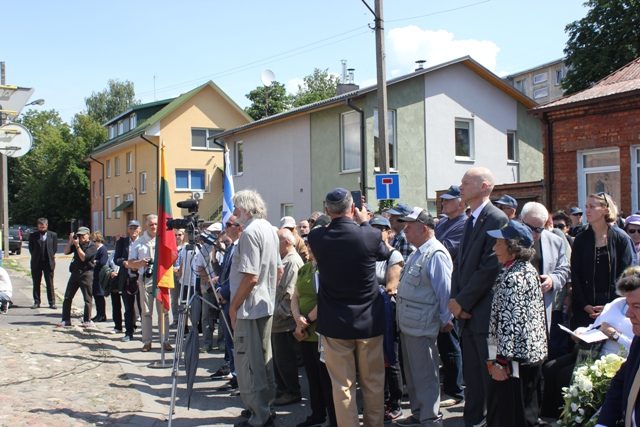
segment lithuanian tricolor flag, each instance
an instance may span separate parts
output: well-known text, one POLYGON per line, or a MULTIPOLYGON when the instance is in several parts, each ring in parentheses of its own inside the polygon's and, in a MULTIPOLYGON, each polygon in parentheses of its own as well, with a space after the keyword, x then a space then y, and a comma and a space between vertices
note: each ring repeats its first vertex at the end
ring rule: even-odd
POLYGON ((160 188, 158 202, 158 225, 155 250, 155 261, 153 283, 153 293, 163 304, 167 311, 170 307, 170 302, 169 289, 174 288, 174 282, 173 265, 177 257, 177 250, 175 234, 171 231, 167 229, 167 219, 172 217, 168 183, 166 179, 165 152, 164 143, 161 147, 160 157, 161 167, 160 188))

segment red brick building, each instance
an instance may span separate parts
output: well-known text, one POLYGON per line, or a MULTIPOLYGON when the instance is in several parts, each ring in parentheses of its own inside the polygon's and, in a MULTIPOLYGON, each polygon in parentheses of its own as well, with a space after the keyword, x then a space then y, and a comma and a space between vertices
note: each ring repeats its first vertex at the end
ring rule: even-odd
POLYGON ((542 119, 544 130, 544 149, 545 163, 544 178, 548 207, 554 210, 584 205, 589 194, 605 191, 611 195, 625 215, 639 210, 640 172, 640 57, 600 81, 588 89, 531 110, 542 119))

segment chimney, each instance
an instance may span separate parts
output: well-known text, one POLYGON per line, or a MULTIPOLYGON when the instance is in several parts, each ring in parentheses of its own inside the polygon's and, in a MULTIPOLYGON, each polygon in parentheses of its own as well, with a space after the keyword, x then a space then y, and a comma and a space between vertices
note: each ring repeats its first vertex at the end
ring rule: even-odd
POLYGON ((414 70, 417 71, 424 69, 424 65, 426 62, 426 60, 421 59, 416 61, 415 62, 417 66, 418 67, 414 70))
POLYGON ((355 68, 346 68, 347 64, 347 60, 342 60, 343 72, 343 78, 341 83, 338 83, 336 90, 336 95, 341 95, 345 93, 351 92, 359 89, 359 86, 354 83, 354 74, 355 68))

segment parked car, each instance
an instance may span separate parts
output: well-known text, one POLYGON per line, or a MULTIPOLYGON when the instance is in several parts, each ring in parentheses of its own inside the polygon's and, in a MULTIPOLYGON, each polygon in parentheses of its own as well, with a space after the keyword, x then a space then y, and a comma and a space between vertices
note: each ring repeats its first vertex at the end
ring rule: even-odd
MULTIPOLYGON (((22 234, 20 228, 16 226, 9 226, 9 253, 14 253, 18 255, 21 254, 22 242, 22 234)), ((4 251, 4 245, 3 248, 4 251)))
POLYGON ((33 228, 25 225, 18 225, 16 226, 20 228, 22 241, 28 241, 30 235, 33 231, 33 228))

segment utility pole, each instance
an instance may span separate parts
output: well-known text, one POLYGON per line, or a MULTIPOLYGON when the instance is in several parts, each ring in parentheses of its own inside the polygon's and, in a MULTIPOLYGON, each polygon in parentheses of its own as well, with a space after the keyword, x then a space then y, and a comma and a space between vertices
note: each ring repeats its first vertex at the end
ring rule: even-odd
MULTIPOLYGON (((0 176, 2 180, 1 192, 2 194, 1 201, 2 199, 2 214, 1 218, 2 226, 2 239, 4 251, 3 254, 3 258, 8 258, 9 252, 9 248, 8 199, 8 170, 7 157, 6 153, 1 153, 1 172, 0 176)), ((0 62, 0 86, 4 86, 6 83, 6 77, 5 62, 0 62)), ((4 114, 0 112, 0 126, 4 125, 4 114)))
POLYGON ((386 174, 389 170, 389 165, 387 137, 387 98, 386 81, 385 60, 384 37, 383 0, 375 0, 374 6, 375 10, 372 10, 365 0, 361 0, 374 16, 374 25, 376 44, 377 93, 378 125, 378 142, 377 146, 378 150, 379 169, 381 174, 386 174))

